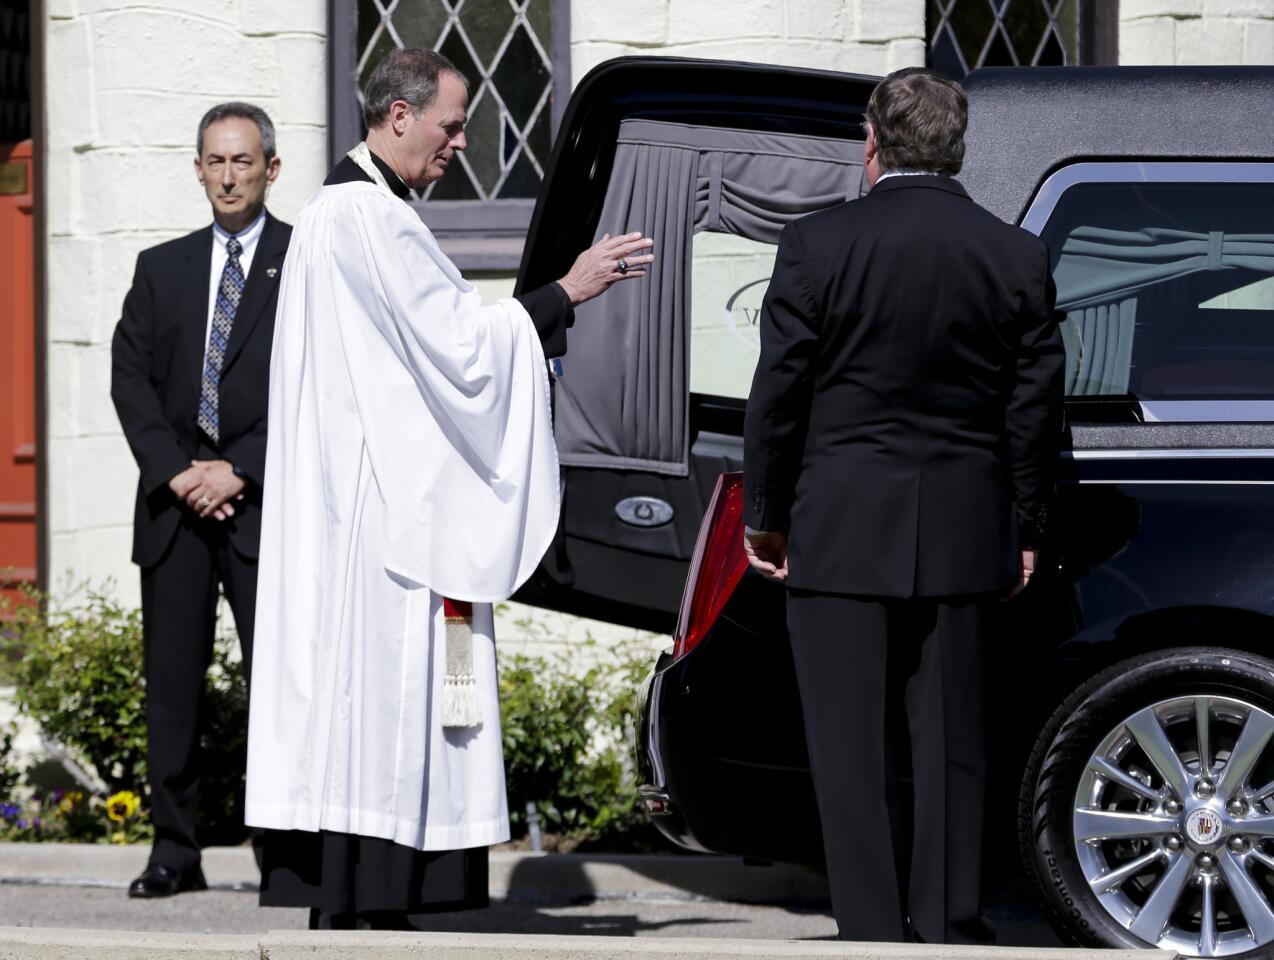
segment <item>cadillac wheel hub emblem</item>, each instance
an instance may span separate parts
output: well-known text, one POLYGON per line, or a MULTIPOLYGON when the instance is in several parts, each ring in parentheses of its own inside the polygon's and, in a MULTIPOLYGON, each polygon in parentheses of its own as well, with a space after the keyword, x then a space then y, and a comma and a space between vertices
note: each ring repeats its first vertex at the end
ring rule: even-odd
POLYGON ((1220 837, 1222 830, 1222 821, 1218 814, 1209 808, 1201 808, 1193 811, 1186 817, 1185 830, 1190 841, 1194 844, 1202 846, 1207 846, 1216 842, 1220 837))

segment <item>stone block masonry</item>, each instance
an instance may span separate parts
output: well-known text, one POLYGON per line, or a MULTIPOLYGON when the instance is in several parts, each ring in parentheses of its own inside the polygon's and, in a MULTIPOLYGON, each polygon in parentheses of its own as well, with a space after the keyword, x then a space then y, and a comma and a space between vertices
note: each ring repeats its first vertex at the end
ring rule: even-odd
POLYGON ((1125 65, 1274 65, 1274 0, 1121 0, 1120 9, 1119 61, 1125 65))
POLYGON ((718 3, 707 0, 648 0, 637 13, 629 7, 592 0, 572 0, 572 77, 575 82, 603 60, 624 55, 661 55, 740 60, 874 74, 924 63, 925 15, 923 0, 732 0, 718 3))

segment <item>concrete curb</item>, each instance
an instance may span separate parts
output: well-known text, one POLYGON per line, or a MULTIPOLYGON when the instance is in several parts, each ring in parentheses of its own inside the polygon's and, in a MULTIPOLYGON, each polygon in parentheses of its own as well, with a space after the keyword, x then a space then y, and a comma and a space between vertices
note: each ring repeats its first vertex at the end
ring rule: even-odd
MULTIPOLYGON (((490 855, 490 890, 493 898, 529 902, 575 902, 593 899, 645 899, 712 900, 748 903, 826 903, 826 880, 815 873, 791 865, 751 866, 736 858, 711 856, 542 854, 496 851, 490 855)), ((144 868, 149 851, 145 846, 115 847, 105 845, 0 843, 0 883, 100 886, 123 888, 144 868)), ((225 890, 257 890, 259 875, 250 847, 205 848, 202 862, 210 887, 225 890)))
MULTIPOLYGON (((0 927, 0 960, 158 960, 172 956, 183 960, 417 960, 426 956, 432 960, 590 960, 634 957, 643 960, 736 960, 845 958, 849 960, 1145 960, 1150 951, 1109 951, 1039 948, 995 948, 907 944, 862 944, 819 941, 772 941, 682 938, 638 938, 579 936, 358 932, 303 933, 273 932, 264 937, 163 934, 108 931, 0 927)), ((1158 960, 1174 960, 1176 953, 1155 950, 1158 960)))
POLYGON ((151 933, 83 929, 0 927, 0 960, 161 960, 166 957, 181 960, 262 960, 264 953, 261 938, 253 936, 228 936, 151 933))

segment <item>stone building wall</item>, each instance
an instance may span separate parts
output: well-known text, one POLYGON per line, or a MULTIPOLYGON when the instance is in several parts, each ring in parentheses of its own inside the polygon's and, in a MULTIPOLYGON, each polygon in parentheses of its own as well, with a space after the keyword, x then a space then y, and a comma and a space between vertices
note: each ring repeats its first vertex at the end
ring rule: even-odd
POLYGON ((1119 63, 1127 65, 1209 65, 1229 64, 1274 65, 1274 0, 1120 0, 1119 63))
POLYGON ((599 62, 616 56, 650 54, 762 62, 879 75, 907 66, 924 65, 924 0, 734 0, 725 3, 708 0, 648 0, 636 6, 593 0, 572 0, 572 74, 575 82, 599 62))
POLYGON ((137 599, 137 576, 129 561, 136 467, 124 442, 109 395, 111 335, 140 249, 199 228, 210 221, 209 205, 192 169, 196 126, 205 109, 220 101, 239 98, 260 104, 274 119, 283 170, 269 201, 272 211, 290 221, 325 173, 325 5, 317 0, 47 0, 44 25, 47 150, 48 512, 51 587, 57 588, 67 578, 116 579, 124 599, 137 599))

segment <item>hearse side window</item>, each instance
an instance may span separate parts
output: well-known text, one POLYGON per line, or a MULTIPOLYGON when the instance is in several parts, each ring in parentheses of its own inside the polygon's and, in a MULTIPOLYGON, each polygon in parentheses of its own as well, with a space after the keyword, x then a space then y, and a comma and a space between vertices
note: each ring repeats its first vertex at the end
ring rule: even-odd
POLYGON ((861 195, 863 143, 853 140, 642 119, 623 121, 596 235, 642 230, 654 239, 657 265, 641 283, 619 283, 607 296, 580 305, 555 395, 555 426, 560 462, 568 466, 640 471, 684 477, 689 473, 689 414, 691 393, 740 398, 747 395, 758 352, 754 319, 774 262, 775 245, 784 226, 793 220, 861 195))
POLYGON ((1156 419, 1197 419, 1186 410, 1202 401, 1274 400, 1274 182, 1090 182, 1071 185, 1060 197, 1041 234, 1051 249, 1067 351, 1067 395, 1125 397, 1153 404, 1156 419))
POLYGON ((769 283, 777 253, 777 245, 728 234, 706 231, 694 235, 691 269, 690 389, 693 394, 746 400, 759 353, 759 318, 761 303, 769 283))

